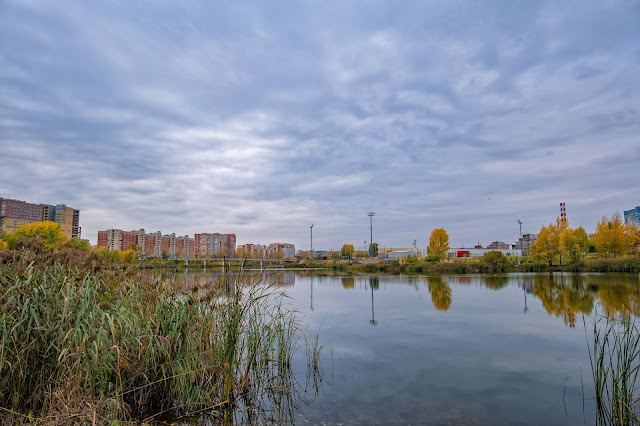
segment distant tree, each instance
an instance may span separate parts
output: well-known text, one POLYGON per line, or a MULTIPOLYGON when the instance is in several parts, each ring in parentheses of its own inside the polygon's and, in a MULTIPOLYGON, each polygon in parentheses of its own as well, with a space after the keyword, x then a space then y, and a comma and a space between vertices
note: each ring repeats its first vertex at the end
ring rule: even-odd
POLYGON ((117 251, 111 251, 106 247, 100 247, 96 249, 95 248, 94 253, 104 260, 111 263, 115 263, 118 262, 119 255, 117 251))
POLYGON ((136 254, 139 254, 141 251, 141 247, 132 242, 127 245, 126 250, 132 250, 136 252, 136 254))
POLYGON ((342 256, 347 258, 350 259, 353 257, 354 249, 354 245, 352 244, 344 244, 342 247, 341 254, 342 256))
POLYGON ((569 231, 567 220, 563 221, 558 217, 555 224, 549 224, 547 227, 543 226, 538 234, 538 237, 531 247, 531 251, 535 258, 539 260, 548 261, 550 265, 557 255, 560 259, 560 265, 562 265, 562 256, 564 252, 561 246, 561 236, 569 231))
POLYGON ((341 253, 337 251, 331 251, 327 253, 327 258, 330 259, 337 259, 339 258, 341 253))
POLYGON ((5 236, 5 239, 11 249, 17 240, 25 239, 40 238, 46 247, 53 247, 58 246, 67 239, 66 235, 62 232, 59 224, 51 221, 44 221, 40 222, 29 223, 21 226, 14 232, 5 236))
POLYGON ((353 253, 353 257, 358 258, 363 258, 367 256, 368 254, 366 251, 362 250, 358 250, 353 253))
POLYGON ((64 247, 68 247, 77 250, 85 252, 91 251, 91 247, 88 241, 80 239, 81 238, 71 238, 66 240, 63 244, 64 247))
POLYGON ((500 252, 496 251, 492 251, 484 254, 481 259, 484 264, 490 269, 490 272, 507 272, 510 263, 507 257, 500 252))
POLYGON ((450 248, 449 243, 449 237, 445 229, 441 228, 433 229, 429 238, 429 243, 427 249, 427 253, 429 257, 441 259, 446 256, 447 252, 450 248))
POLYGON ((584 254, 588 252, 589 248, 589 238, 584 228, 579 227, 574 230, 567 228, 561 233, 559 242, 560 248, 560 253, 564 254, 568 257, 570 262, 574 263, 579 262, 584 254))
POLYGON ((615 258, 618 255, 624 254, 627 250, 627 241, 625 238, 625 232, 621 214, 616 211, 609 220, 605 214, 596 226, 596 231, 594 234, 594 241, 597 251, 608 256, 611 255, 615 258))
MULTIPOLYGON (((135 261, 137 257, 135 250, 127 250, 123 251, 120 251, 116 254, 118 254, 118 262, 122 264, 133 264, 135 261)), ((164 252, 163 255, 165 254, 164 252)))
POLYGON ((378 255, 378 243, 374 243, 369 245, 369 253, 370 257, 377 257, 378 255))
POLYGON ((640 247, 640 229, 633 225, 625 225, 624 229, 624 233, 627 247, 627 252, 629 255, 638 256, 640 253, 639 251, 640 247))

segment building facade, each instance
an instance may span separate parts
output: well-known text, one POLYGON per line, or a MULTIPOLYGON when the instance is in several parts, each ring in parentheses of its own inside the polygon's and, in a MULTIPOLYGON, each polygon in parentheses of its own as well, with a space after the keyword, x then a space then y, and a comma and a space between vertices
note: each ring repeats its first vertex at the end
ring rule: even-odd
POLYGON ((624 211, 624 216, 625 224, 640 227, 640 205, 635 208, 630 210, 624 211))
POLYGON ((484 254, 492 252, 497 252, 501 253, 505 256, 512 257, 518 257, 522 256, 522 252, 519 248, 515 249, 500 249, 496 250, 487 248, 452 248, 448 250, 448 257, 452 258, 453 257, 461 258, 470 257, 482 257, 484 254))
POLYGON ((232 257, 236 254, 236 234, 207 233, 194 234, 195 253, 197 256, 202 257, 208 256, 215 257, 227 256, 232 257))
POLYGON ((535 242, 537 238, 537 234, 523 234, 521 238, 515 243, 514 248, 521 250, 523 254, 528 255, 531 250, 531 245, 535 242))
POLYGON ((42 221, 51 221, 59 224, 63 233, 69 238, 81 238, 81 228, 79 224, 80 212, 79 210, 68 207, 64 204, 53 205, 30 203, 19 200, 0 198, 0 231, 7 233, 12 233, 21 226, 30 223, 42 221))

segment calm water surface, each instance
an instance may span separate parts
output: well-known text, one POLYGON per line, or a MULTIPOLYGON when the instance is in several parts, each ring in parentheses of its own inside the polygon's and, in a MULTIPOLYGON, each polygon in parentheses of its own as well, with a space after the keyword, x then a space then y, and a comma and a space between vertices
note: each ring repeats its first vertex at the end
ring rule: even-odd
MULTIPOLYGON (((322 363, 325 378, 324 393, 297 411, 295 423, 305 424, 595 424, 593 389, 587 345, 590 334, 583 324, 583 314, 589 328, 595 314, 619 315, 624 304, 630 305, 639 291, 638 275, 594 274, 512 274, 504 276, 467 276, 411 277, 402 276, 356 277, 325 276, 303 272, 280 272, 269 275, 268 281, 277 283, 291 297, 290 304, 301 312, 312 333, 317 333, 323 346, 322 363)), ((184 277, 186 286, 194 279, 207 279, 202 275, 191 273, 184 277)))

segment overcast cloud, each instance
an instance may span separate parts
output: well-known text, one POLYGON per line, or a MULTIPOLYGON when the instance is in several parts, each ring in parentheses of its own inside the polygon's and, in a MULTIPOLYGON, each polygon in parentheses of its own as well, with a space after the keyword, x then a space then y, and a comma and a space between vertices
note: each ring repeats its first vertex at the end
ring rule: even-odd
POLYGON ((47 203, 63 203, 81 210, 83 237, 95 243, 98 230, 112 228, 157 230, 181 235, 202 232, 237 233, 238 243, 294 242, 298 249, 309 249, 309 225, 314 224, 314 248, 339 248, 345 242, 361 247, 369 237, 368 211, 375 211, 373 239, 385 247, 410 247, 415 238, 423 249, 433 227, 446 228, 454 246, 517 240, 519 218, 525 232, 535 232, 559 215, 559 202, 566 202, 569 222, 592 232, 599 217, 640 205, 640 1, 485 2, 477 1, 203 1, 121 1, 0 1, 0 197, 47 203))

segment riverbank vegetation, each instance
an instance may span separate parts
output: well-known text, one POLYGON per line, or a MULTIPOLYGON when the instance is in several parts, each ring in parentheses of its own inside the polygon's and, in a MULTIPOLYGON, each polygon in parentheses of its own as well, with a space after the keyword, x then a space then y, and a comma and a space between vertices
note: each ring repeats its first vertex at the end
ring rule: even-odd
POLYGON ((640 370, 640 331, 637 326, 635 315, 627 314, 619 318, 608 316, 597 317, 593 324, 593 340, 588 346, 590 362, 594 383, 598 425, 635 425, 640 424, 640 403, 638 391, 638 374, 640 370))
POLYGON ((184 290, 173 282, 139 274, 134 268, 93 250, 83 250, 61 241, 46 241, 38 235, 22 236, 11 240, 0 252, 0 407, 3 422, 46 424, 107 424, 113 421, 142 422, 188 416, 208 416, 231 423, 279 423, 291 421, 293 410, 310 393, 317 392, 321 383, 318 341, 307 337, 296 313, 285 306, 282 293, 261 284, 246 286, 242 276, 230 280, 226 275, 201 287, 184 290), (308 383, 298 383, 294 376, 294 352, 306 350, 308 383))

